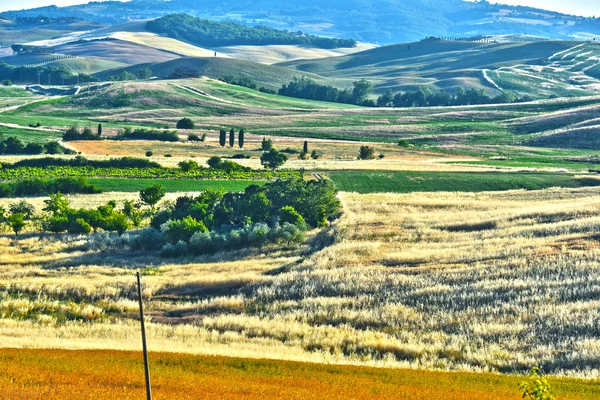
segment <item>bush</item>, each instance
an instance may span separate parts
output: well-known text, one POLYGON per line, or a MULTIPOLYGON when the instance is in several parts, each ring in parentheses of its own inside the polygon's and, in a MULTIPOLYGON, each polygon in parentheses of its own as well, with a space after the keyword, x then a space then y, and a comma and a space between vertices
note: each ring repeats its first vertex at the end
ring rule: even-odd
POLYGON ((173 258, 180 257, 186 255, 188 251, 188 244, 182 241, 178 241, 175 245, 169 243, 164 246, 160 252, 160 256, 164 258, 173 258))
POLYGON ((266 151, 270 151, 273 147, 273 141, 270 139, 263 138, 261 145, 261 149, 266 152, 266 151))
POLYGON ((149 228, 141 231, 139 235, 133 238, 131 245, 132 250, 154 251, 163 247, 166 243, 166 239, 162 232, 156 229, 149 228))
POLYGON ((169 243, 173 244, 179 242, 179 241, 188 242, 193 235, 198 232, 208 232, 208 229, 202 221, 198 221, 190 216, 188 216, 180 220, 170 220, 161 226, 161 230, 169 243))
POLYGON ((301 214, 300 214, 291 206, 286 206, 281 208, 278 215, 279 217, 279 221, 281 224, 288 223, 293 225, 300 226, 305 223, 305 221, 301 214))
POLYGON ((187 118, 182 118, 184 119, 179 120, 176 125, 177 129, 181 129, 190 130, 195 128, 195 124, 194 123, 191 119, 187 118))
POLYGON ((132 130, 130 127, 126 128, 117 135, 115 139, 118 140, 145 140, 154 141, 175 142, 179 142, 179 135, 175 132, 165 130, 163 131, 156 130, 138 129, 132 130))
POLYGON ((152 151, 148 151, 145 153, 146 157, 150 157, 153 156, 153 152, 152 151))
POLYGON ((278 168, 287 162, 288 158, 286 155, 281 153, 275 149, 271 149, 270 151, 263 153, 260 159, 262 165, 266 168, 274 170, 278 168))
POLYGON ((366 145, 365 146, 361 146, 360 149, 358 158, 362 160, 370 160, 375 159, 374 148, 373 148, 366 145))
POLYGON ((192 160, 189 160, 185 161, 181 161, 178 165, 178 166, 182 171, 187 172, 191 171, 196 170, 200 167, 199 166, 197 162, 192 160))

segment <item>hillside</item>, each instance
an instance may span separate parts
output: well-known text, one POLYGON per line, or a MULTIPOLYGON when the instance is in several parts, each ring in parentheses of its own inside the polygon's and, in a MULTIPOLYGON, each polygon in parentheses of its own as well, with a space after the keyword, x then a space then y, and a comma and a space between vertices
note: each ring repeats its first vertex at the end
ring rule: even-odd
POLYGON ((358 0, 335 0, 324 3, 318 0, 299 0, 282 8, 278 0, 260 0, 249 3, 242 0, 217 0, 209 2, 202 2, 195 0, 175 0, 169 1, 137 0, 125 3, 109 2, 59 8, 54 6, 16 12, 5 12, 0 15, 11 19, 20 16, 70 16, 98 22, 115 24, 132 20, 154 18, 176 13, 184 13, 199 17, 222 21, 239 23, 250 26, 263 25, 279 29, 286 29, 292 32, 301 31, 322 36, 351 38, 363 42, 386 44, 418 40, 428 36, 450 36, 499 35, 525 32, 529 35, 565 39, 586 39, 597 36, 600 31, 600 20, 573 16, 526 7, 516 7, 493 4, 485 1, 469 2, 458 0, 435 1, 431 0, 383 0, 378 2, 358 0))
POLYGON ((547 41, 492 43, 437 40, 426 40, 418 42, 387 46, 345 56, 314 60, 300 60, 277 65, 327 77, 354 79, 365 78, 375 83, 377 90, 410 91, 418 90, 419 86, 427 86, 434 90, 455 89, 459 87, 472 87, 492 92, 500 90, 538 97, 590 94, 600 89, 598 70, 600 63, 600 44, 569 41, 547 41))
MULTIPOLYGON (((290 69, 230 58, 212 57, 184 57, 161 63, 149 63, 113 70, 107 70, 95 75, 101 79, 106 79, 113 75, 118 75, 123 71, 136 72, 142 68, 150 68, 155 76, 162 77, 168 77, 175 74, 181 77, 198 77, 202 76, 217 79, 221 79, 228 75, 236 75, 252 78, 259 86, 263 86, 273 89, 279 89, 281 85, 289 83, 294 77, 300 74, 296 71, 290 69)), ((302 73, 320 83, 345 87, 351 87, 352 80, 329 78, 309 73, 302 73)))

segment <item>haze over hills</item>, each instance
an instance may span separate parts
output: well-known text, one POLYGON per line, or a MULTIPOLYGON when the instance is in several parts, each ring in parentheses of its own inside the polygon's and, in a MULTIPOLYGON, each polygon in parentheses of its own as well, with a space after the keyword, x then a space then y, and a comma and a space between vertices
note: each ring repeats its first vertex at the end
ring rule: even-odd
POLYGON ((113 24, 139 19, 154 18, 175 13, 183 13, 215 20, 238 22, 248 25, 262 25, 294 31, 301 30, 308 33, 355 39, 359 41, 382 44, 419 40, 427 36, 461 36, 515 34, 515 33, 563 39, 578 39, 594 37, 600 34, 600 19, 571 16, 532 8, 491 4, 485 1, 467 2, 460 0, 435 1, 431 0, 334 0, 324 3, 317 0, 299 0, 283 7, 278 0, 258 0, 250 3, 239 0, 212 0, 208 1, 190 0, 134 0, 126 3, 112 1, 60 8, 54 6, 22 11, 13 11, 0 14, 6 18, 46 16, 52 17, 69 16, 104 24, 113 24))

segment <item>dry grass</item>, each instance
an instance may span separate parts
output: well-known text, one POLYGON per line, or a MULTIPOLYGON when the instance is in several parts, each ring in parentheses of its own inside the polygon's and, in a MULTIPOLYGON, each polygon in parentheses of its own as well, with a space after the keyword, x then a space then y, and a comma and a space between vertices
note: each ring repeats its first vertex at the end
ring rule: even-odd
MULTIPOLYGON (((263 361, 217 357, 201 357, 178 354, 151 353, 150 363, 154 397, 164 399, 337 399, 405 399, 422 400, 431 399, 464 400, 468 399, 495 400, 515 399, 519 393, 517 386, 521 378, 483 374, 447 373, 332 366, 275 361, 263 361)), ((13 400, 37 398, 52 399, 128 399, 145 397, 140 352, 19 350, 0 350, 3 371, 0 377, 0 398, 13 400)), ((579 400, 594 399, 598 384, 570 379, 550 379, 553 388, 559 399, 579 400)))
POLYGON ((122 249, 99 251, 82 238, 25 237, 15 241, 10 235, 0 239, 0 313, 12 310, 14 316, 0 320, 0 341, 7 347, 134 350, 137 345, 137 332, 133 320, 133 269, 144 268, 150 323, 150 341, 152 350, 365 365, 468 371, 521 372, 536 364, 554 374, 596 378, 600 354, 598 323, 600 306, 596 294, 600 289, 598 231, 600 227, 599 188, 466 194, 441 193, 397 195, 341 194, 346 215, 327 232, 313 239, 325 244, 328 234, 336 243, 317 252, 308 245, 299 248, 244 251, 165 263, 152 254, 132 253, 122 249), (73 318, 62 321, 58 310, 68 311, 73 318))

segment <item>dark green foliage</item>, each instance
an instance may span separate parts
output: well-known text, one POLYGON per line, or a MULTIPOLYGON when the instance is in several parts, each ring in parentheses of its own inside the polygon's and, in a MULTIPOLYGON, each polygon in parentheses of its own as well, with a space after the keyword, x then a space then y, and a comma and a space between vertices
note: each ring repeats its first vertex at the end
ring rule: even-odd
POLYGON ((141 169, 148 168, 163 168, 157 163, 145 159, 130 157, 114 158, 107 160, 90 160, 84 157, 78 156, 71 159, 52 158, 48 157, 44 158, 26 159, 17 162, 13 164, 3 164, 3 169, 17 169, 27 167, 38 167, 42 168, 51 167, 80 167, 103 168, 137 168, 141 169))
POLYGON ((370 160, 375 159, 374 148, 373 148, 369 146, 365 145, 360 147, 359 154, 358 158, 362 160, 370 160))
POLYGON ((278 168, 287 162, 288 158, 285 154, 282 153, 277 150, 272 148, 270 151, 263 153, 260 159, 262 164, 265 168, 274 170, 278 168))
POLYGON ((280 211, 278 215, 280 224, 289 223, 293 225, 300 226, 305 223, 305 221, 301 214, 296 211, 293 206, 284 206, 280 211))
POLYGON ((303 146, 303 152, 304 154, 308 154, 309 150, 308 149, 308 141, 305 140, 303 146))
POLYGON ((311 158, 315 160, 319 158, 321 156, 316 152, 318 151, 314 150, 311 153, 311 158))
POLYGON ((44 149, 46 153, 51 155, 60 154, 64 152, 66 155, 67 151, 63 149, 57 141, 52 141, 50 142, 49 142, 44 145, 44 149))
POLYGON ((27 224, 26 220, 23 214, 21 213, 12 213, 8 218, 8 224, 11 229, 17 236, 27 224))
POLYGON ((220 130, 219 142, 221 147, 225 147, 226 143, 227 136, 227 132, 224 130, 220 130))
POLYGON ((300 78, 296 77, 287 85, 283 85, 278 92, 279 95, 312 100, 369 106, 374 106, 367 98, 373 88, 373 84, 364 79, 354 82, 352 90, 348 89, 340 90, 332 86, 322 85, 304 76, 300 78))
POLYGON ((210 168, 215 170, 219 170, 223 171, 227 173, 240 172, 247 172, 251 171, 251 168, 245 167, 241 165, 231 161, 223 160, 217 156, 212 156, 207 162, 210 168))
POLYGON ((140 191, 140 199, 143 204, 150 206, 153 212, 155 208, 159 201, 163 199, 166 194, 165 189, 159 184, 150 186, 140 191))
POLYGON ((8 182, 0 183, 0 197, 5 198, 18 197, 41 196, 59 192, 67 194, 90 194, 101 193, 102 191, 93 185, 89 184, 86 179, 82 177, 78 178, 65 177, 61 178, 46 180, 42 179, 26 179, 13 182, 8 182))
POLYGON ((178 166, 181 170, 186 172, 196 170, 200 167, 199 166, 197 162, 192 160, 188 160, 186 161, 181 161, 178 165, 178 166))
POLYGON ((32 155, 36 155, 44 153, 44 146, 40 144, 34 143, 28 143, 25 147, 23 151, 24 154, 32 155))
POLYGON ((186 129, 188 130, 196 128, 194 123, 191 119, 187 118, 182 118, 184 119, 179 120, 176 125, 177 129, 186 129))
MULTIPOLYGON (((63 140, 66 141, 89 140, 101 140, 101 136, 93 134, 90 128, 84 128, 82 132, 79 132, 78 127, 72 126, 67 130, 63 136, 63 140)), ((101 133, 101 128, 99 128, 99 129, 101 133)))
POLYGON ((31 220, 35 213, 35 207, 31 204, 24 200, 22 200, 15 203, 11 203, 9 206, 9 211, 11 215, 18 214, 22 214, 25 220, 31 220))
POLYGON ((152 70, 147 67, 144 67, 136 72, 136 76, 138 79, 145 80, 152 78, 153 74, 152 70))
POLYGON ((232 128, 229 133, 229 143, 230 147, 234 147, 235 141, 235 130, 232 128))
POLYGON ((86 74, 82 74, 76 75, 67 67, 60 65, 47 65, 38 67, 16 66, 10 65, 0 59, 0 79, 18 83, 27 84, 38 83, 38 80, 41 76, 44 84, 50 83, 52 85, 73 85, 81 83, 97 82, 99 79, 86 74))
POLYGON ((273 147, 273 141, 270 139, 263 138, 261 145, 261 149, 264 151, 270 151, 273 147))
POLYGON ((378 99, 377 105, 381 107, 386 107, 390 106, 399 107, 416 107, 449 106, 475 105, 488 104, 515 103, 529 101, 531 101, 529 96, 517 97, 510 93, 506 92, 494 97, 489 96, 486 92, 472 88, 466 89, 460 88, 453 93, 443 91, 433 92, 428 88, 422 87, 419 91, 413 92, 397 93, 390 99, 391 91, 387 92, 378 99))
POLYGON ((149 157, 153 156, 153 152, 151 151, 146 151, 146 154, 145 152, 146 157, 149 157))
POLYGON ((297 44, 312 45, 316 47, 330 49, 345 47, 355 47, 357 43, 352 39, 341 39, 320 37, 299 32, 292 32, 279 30, 263 26, 249 27, 239 24, 202 19, 183 14, 173 14, 146 23, 146 29, 152 32, 166 35, 202 46, 216 46, 250 45, 297 44))
POLYGON ((191 142, 200 142, 205 141, 197 135, 195 134, 189 134, 188 137, 188 141, 191 142))
POLYGON ((102 126, 103 125, 99 124, 98 123, 97 134, 99 137, 102 136, 102 126))
POLYGON ((169 142, 175 142, 179 141, 179 137, 176 132, 169 131, 165 130, 164 131, 143 129, 140 128, 133 130, 131 128, 127 127, 117 135, 116 140, 149 140, 169 142))
POLYGON ((245 133, 244 129, 242 129, 239 131, 238 138, 238 142, 240 149, 243 148, 244 144, 245 136, 244 138, 245 133))

